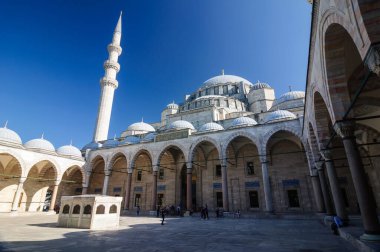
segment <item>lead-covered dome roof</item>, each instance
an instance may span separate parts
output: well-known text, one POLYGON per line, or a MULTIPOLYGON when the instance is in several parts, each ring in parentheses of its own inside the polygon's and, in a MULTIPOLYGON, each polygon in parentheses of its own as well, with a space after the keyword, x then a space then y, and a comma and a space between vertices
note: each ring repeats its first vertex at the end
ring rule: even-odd
POLYGON ((128 136, 121 142, 124 144, 135 144, 140 143, 140 138, 135 136, 128 136))
POLYGON ((202 87, 207 87, 216 85, 221 84, 233 83, 237 83, 242 82, 249 85, 253 85, 251 82, 239 76, 231 75, 226 75, 222 74, 211 78, 207 80, 204 82, 202 87))
POLYGON ((142 132, 155 132, 155 131, 154 127, 149 124, 146 123, 142 121, 143 122, 138 122, 134 123, 129 126, 128 125, 127 131, 142 132))
POLYGON ((264 122, 267 123, 275 122, 285 120, 297 119, 296 115, 286 110, 276 110, 266 115, 264 122))
POLYGON ((169 109, 178 109, 179 107, 179 105, 175 103, 174 104, 174 100, 172 103, 168 104, 166 108, 169 109))
POLYGON ((35 150, 40 150, 44 151, 55 152, 55 149, 52 143, 51 144, 48 140, 41 138, 37 139, 33 139, 25 143, 24 146, 25 148, 35 150))
POLYGON ((247 117, 239 117, 233 120, 231 125, 230 128, 242 127, 251 126, 257 125, 257 123, 254 119, 247 117))
POLYGON ((208 132, 224 130, 224 129, 220 124, 212 122, 208 122, 210 123, 207 123, 203 125, 199 128, 198 132, 208 132))
POLYGON ((2 141, 17 144, 22 144, 22 141, 19 135, 14 131, 9 129, 5 126, 2 128, 0 128, 0 141, 2 141))
POLYGON ((104 142, 102 146, 104 148, 110 148, 117 147, 120 143, 119 141, 114 138, 115 139, 109 139, 104 142))
POLYGON ((184 120, 177 120, 179 121, 175 121, 170 124, 168 128, 169 130, 173 130, 188 129, 195 130, 194 126, 189 122, 184 120))
POLYGON ((86 149, 94 150, 99 148, 102 147, 102 144, 97 142, 93 142, 95 141, 91 142, 85 145, 82 149, 83 150, 88 150, 86 149))
POLYGON ((271 89, 271 86, 267 83, 262 82, 258 81, 257 83, 253 84, 253 85, 250 90, 250 91, 257 90, 265 88, 267 88, 271 89))
POLYGON ((279 97, 279 98, 274 101, 273 106, 275 106, 288 101, 291 101, 299 99, 304 99, 305 97, 305 92, 301 91, 292 91, 285 93, 279 97))
POLYGON ((81 151, 77 148, 75 146, 69 145, 66 145, 62 146, 57 149, 57 153, 60 155, 71 157, 81 158, 82 156, 81 151))

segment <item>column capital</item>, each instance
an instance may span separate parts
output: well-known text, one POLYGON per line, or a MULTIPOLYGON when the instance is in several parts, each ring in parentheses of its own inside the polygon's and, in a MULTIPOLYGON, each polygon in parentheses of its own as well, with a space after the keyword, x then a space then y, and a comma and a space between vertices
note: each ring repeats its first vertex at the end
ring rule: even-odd
POLYGON ((323 157, 325 161, 331 161, 332 152, 331 149, 324 149, 320 151, 321 156, 323 157))
POLYGON ((153 165, 152 169, 153 167, 153 172, 157 172, 159 170, 159 166, 157 163, 156 165, 153 165))
POLYGON ((192 169, 192 164, 193 166, 192 162, 186 162, 186 168, 188 169, 192 169))
POLYGON ((354 137, 354 123, 350 121, 337 121, 334 125, 334 129, 339 136, 344 139, 346 138, 350 138, 354 137))
POLYGON ((110 176, 111 174, 111 170, 105 170, 104 172, 105 176, 110 176))
POLYGON ((21 184, 25 182, 27 178, 28 177, 20 177, 19 180, 20 185, 21 184))
POLYGON ((260 155, 259 158, 261 163, 268 163, 269 161, 267 155, 260 155))
POLYGON ((323 169, 323 167, 324 161, 319 161, 315 162, 315 165, 318 171, 324 170, 323 169))
POLYGON ((371 72, 375 73, 376 75, 380 76, 380 46, 376 45, 378 46, 372 46, 369 50, 367 58, 365 62, 365 63, 371 72))
POLYGON ((61 181, 62 180, 55 180, 54 182, 54 186, 59 186, 59 185, 61 181))

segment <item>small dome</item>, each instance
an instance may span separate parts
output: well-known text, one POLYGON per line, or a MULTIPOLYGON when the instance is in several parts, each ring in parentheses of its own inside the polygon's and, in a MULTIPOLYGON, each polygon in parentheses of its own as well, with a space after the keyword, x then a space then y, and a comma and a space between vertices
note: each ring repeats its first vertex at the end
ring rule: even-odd
POLYGON ((135 136, 128 136, 121 142, 124 144, 136 144, 140 142, 140 138, 135 136))
POLYGON ((166 108, 169 109, 178 109, 179 108, 178 104, 175 104, 174 101, 172 103, 168 104, 166 108))
POLYGON ((88 150, 86 149, 94 150, 99 148, 102 147, 102 144, 97 142, 93 142, 95 141, 91 142, 85 145, 82 149, 83 150, 88 150))
POLYGON ((300 99, 304 99, 305 97, 305 92, 301 91, 291 91, 282 95, 277 99, 274 101, 272 106, 276 106, 284 102, 300 99))
POLYGON ((27 142, 24 145, 25 148, 30 149, 41 150, 46 151, 55 152, 55 148, 54 148, 53 144, 46 140, 42 138, 38 138, 40 139, 34 139, 27 142))
POLYGON ((142 141, 146 142, 150 142, 154 141, 156 134, 157 133, 152 133, 154 132, 150 133, 149 133, 143 137, 145 138, 142 139, 142 141))
POLYGON ((65 145, 63 146, 62 146, 57 149, 57 153, 60 155, 66 156, 73 157, 81 158, 82 156, 81 151, 77 148, 75 146, 69 145, 65 145))
POLYGON ((121 143, 115 139, 109 139, 105 141, 102 146, 104 148, 111 148, 116 147, 121 143))
POLYGON ((233 75, 227 75, 221 74, 223 75, 216 76, 209 79, 204 82, 202 87, 215 86, 213 85, 232 83, 238 83, 242 82, 247 84, 249 85, 253 85, 251 82, 241 77, 233 75))
POLYGON ((240 117, 235 119, 234 119, 230 128, 243 127, 252 126, 257 125, 257 123, 254 119, 247 117, 240 117))
POLYGON ((204 124, 200 127, 198 132, 208 132, 224 130, 224 128, 219 124, 212 122, 204 124))
POLYGON ((169 130, 173 130, 188 129, 195 130, 194 126, 189 122, 184 120, 177 120, 179 121, 175 121, 170 124, 168 128, 169 130))
POLYGON ((6 127, 0 128, 0 141, 8 142, 16 144, 22 144, 22 141, 18 134, 14 131, 9 129, 5 126, 6 127))
POLYGON ((142 121, 143 122, 139 122, 131 124, 127 129, 128 132, 129 130, 132 134, 133 135, 138 134, 142 134, 150 132, 155 132, 155 129, 149 124, 145 123, 142 121))
POLYGON ((250 91, 257 90, 265 88, 267 88, 271 89, 270 85, 269 84, 258 81, 257 83, 253 84, 253 85, 250 90, 250 91))
POLYGON ((279 121, 286 120, 296 119, 298 117, 292 113, 288 111, 284 110, 277 110, 268 114, 265 118, 264 122, 267 123, 275 122, 279 121))

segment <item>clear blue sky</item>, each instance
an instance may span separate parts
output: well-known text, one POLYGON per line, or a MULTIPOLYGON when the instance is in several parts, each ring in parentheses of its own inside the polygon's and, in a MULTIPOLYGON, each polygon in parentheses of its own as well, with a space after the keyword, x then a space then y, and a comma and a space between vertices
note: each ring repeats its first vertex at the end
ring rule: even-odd
POLYGON ((195 91, 205 80, 219 74, 223 68, 226 74, 240 75, 254 83, 258 80, 267 82, 275 89, 277 97, 288 90, 290 84, 293 90, 304 90, 305 86, 311 15, 311 5, 305 0, 190 0, 163 0, 159 1, 147 0, 58 0, 54 1, 2 0, 0 6, 0 124, 9 119, 8 127, 18 132, 24 142, 41 136, 42 132, 57 148, 73 140, 73 144, 80 148, 92 139, 98 105, 100 90, 99 80, 104 74, 103 63, 108 57, 106 46, 110 43, 120 10, 123 10, 122 54, 119 61, 121 69, 118 75, 119 87, 115 93, 109 136, 118 135, 129 125, 144 118, 146 122, 159 122, 161 110, 171 101, 182 102, 185 94, 195 91))

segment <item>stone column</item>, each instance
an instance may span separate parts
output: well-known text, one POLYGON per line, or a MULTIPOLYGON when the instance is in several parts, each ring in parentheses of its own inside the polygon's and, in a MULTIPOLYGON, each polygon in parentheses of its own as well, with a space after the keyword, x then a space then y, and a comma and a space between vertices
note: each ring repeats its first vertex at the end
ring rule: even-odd
POLYGON ((18 204, 20 200, 21 193, 23 189, 23 185, 26 179, 26 177, 21 177, 18 184, 17 189, 15 194, 14 199, 12 203, 11 211, 13 212, 17 212, 18 210, 18 204))
POLYGON ((266 211, 269 212, 273 212, 273 203, 271 191, 269 176, 268 169, 268 162, 265 156, 260 158, 262 168, 262 172, 263 182, 264 192, 266 207, 266 211))
POLYGON ((314 193, 315 198, 317 207, 317 212, 321 213, 325 212, 325 207, 322 192, 319 178, 318 174, 313 174, 315 175, 311 175, 311 179, 314 193))
POLYGON ((107 195, 108 191, 109 179, 110 179, 111 171, 107 170, 106 169, 105 174, 102 193, 104 195, 107 195))
POLYGON ((156 210, 157 200, 157 173, 158 173, 157 171, 153 171, 153 177, 152 194, 152 203, 151 210, 156 210))
POLYGON ((370 190, 360 155, 360 154, 355 141, 354 130, 354 124, 350 122, 337 122, 334 127, 339 136, 343 138, 343 143, 351 174, 360 209, 363 222, 364 230, 364 235, 361 236, 362 239, 367 240, 380 240, 380 226, 373 197, 371 195, 370 190))
POLYGON ((227 169, 226 161, 224 160, 222 161, 224 161, 221 165, 222 181, 222 185, 223 203, 223 207, 224 211, 229 211, 229 207, 228 186, 227 169))
POLYGON ((86 174, 85 182, 82 187, 82 195, 84 195, 88 193, 88 189, 90 180, 91 172, 89 171, 87 171, 86 174))
POLYGON ((59 180, 57 180, 54 182, 54 186, 52 195, 50 205, 49 211, 54 211, 54 208, 56 204, 57 193, 58 191, 58 187, 61 181, 59 180))
POLYGON ((129 209, 130 199, 131 188, 132 176, 132 172, 128 171, 127 177, 126 188, 124 207, 125 210, 129 209))
POLYGON ((188 211, 192 210, 193 206, 192 205, 192 166, 188 164, 187 167, 187 178, 186 176, 187 181, 186 186, 187 186, 186 191, 186 198, 187 202, 186 203, 187 209, 188 211))
POLYGON ((348 222, 348 217, 347 212, 345 208, 343 197, 339 183, 334 165, 332 160, 331 159, 331 151, 327 149, 321 151, 321 155, 325 160, 326 171, 327 171, 329 181, 334 204, 337 215, 339 217, 343 220, 344 224, 348 222))
POLYGON ((331 199, 325 175, 323 166, 323 162, 317 162, 315 163, 318 171, 320 183, 321 185, 321 189, 323 197, 326 212, 326 216, 327 215, 331 216, 334 215, 334 211, 331 203, 331 199))

